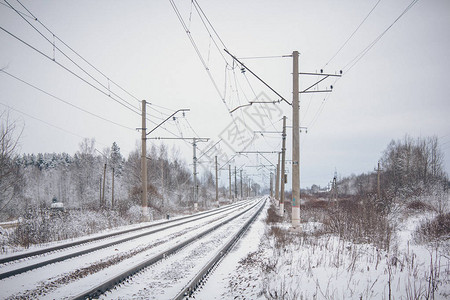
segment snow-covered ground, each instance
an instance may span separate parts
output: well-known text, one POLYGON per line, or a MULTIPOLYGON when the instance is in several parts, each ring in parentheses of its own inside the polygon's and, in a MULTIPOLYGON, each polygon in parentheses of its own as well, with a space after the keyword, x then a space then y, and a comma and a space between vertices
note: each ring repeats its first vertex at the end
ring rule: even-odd
MULTIPOLYGON (((269 233, 269 226, 265 222, 265 216, 261 215, 244 237, 208 278, 208 283, 196 295, 196 299, 433 299, 431 289, 435 288, 434 299, 450 299, 450 259, 448 249, 448 242, 440 245, 415 245, 411 239, 412 232, 423 218, 416 215, 406 216, 395 239, 395 244, 389 252, 379 249, 369 244, 358 244, 344 241, 333 235, 317 235, 312 232, 305 234, 290 231, 288 224, 277 224, 286 240, 284 244, 269 233)), ((303 228, 318 228, 317 224, 303 223, 303 228)))
MULTIPOLYGON (((207 217, 184 225, 180 227, 175 227, 127 242, 109 247, 67 260, 18 275, 0 280, 0 298, 23 298, 58 299, 72 296, 94 284, 102 281, 115 273, 119 273, 123 270, 167 249, 189 238, 206 229, 215 225, 232 216, 240 213, 252 203, 235 208, 220 214, 207 217)), ((43 256, 22 261, 18 264, 31 264, 43 259, 43 256)), ((6 264, 1 267, 2 272, 15 266, 15 264, 6 264)), ((50 255, 59 255, 59 251, 50 255)), ((72 248, 67 251, 74 251, 72 248)))
MULTIPOLYGON (((302 223, 303 232, 292 231, 288 223, 266 224, 267 210, 271 204, 267 200, 265 208, 249 229, 208 277, 206 284, 195 293, 195 299, 432 299, 434 289, 434 299, 450 299, 450 268, 449 241, 443 241, 439 244, 415 244, 412 240, 412 233, 423 219, 430 216, 415 214, 403 214, 389 251, 379 249, 370 244, 359 244, 343 240, 334 235, 316 232, 322 225, 316 222, 302 223)), ((167 299, 173 297, 198 271, 230 237, 246 219, 242 218, 211 233, 207 237, 185 247, 182 251, 139 273, 102 297, 105 299, 167 299)), ((132 261, 125 260, 84 279, 62 283, 58 279, 74 273, 88 263, 86 258, 70 260, 64 267, 64 272, 51 265, 38 272, 29 274, 27 278, 21 277, 21 284, 13 289, 13 278, 0 281, 0 297, 5 298, 24 295, 24 291, 49 282, 59 284, 58 288, 36 297, 42 299, 61 299, 83 289, 94 281, 100 281, 115 272, 120 272, 134 262, 144 259, 177 242, 175 235, 191 236, 200 229, 190 225, 180 230, 155 236, 152 240, 128 244, 92 254, 98 262, 119 253, 127 253, 153 243, 155 247, 135 256, 132 261), (49 279, 38 278, 44 272, 49 279)), ((210 220, 208 226, 216 221, 210 220)))

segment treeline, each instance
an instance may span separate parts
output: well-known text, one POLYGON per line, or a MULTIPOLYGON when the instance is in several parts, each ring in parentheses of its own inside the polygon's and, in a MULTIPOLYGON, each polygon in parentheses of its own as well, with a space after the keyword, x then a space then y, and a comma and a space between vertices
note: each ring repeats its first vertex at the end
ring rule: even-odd
MULTIPOLYGON (((324 231, 336 234, 341 238, 355 242, 364 242, 371 243, 383 249, 389 249, 402 218, 406 214, 413 212, 422 213, 426 211, 431 212, 435 215, 436 219, 431 220, 432 228, 426 228, 437 240, 450 234, 448 190, 449 184, 447 175, 444 171, 444 164, 443 155, 439 148, 437 137, 418 138, 414 139, 406 135, 403 139, 391 141, 380 158, 380 167, 368 173, 340 178, 327 192, 314 185, 308 192, 311 196, 303 195, 305 202, 302 208, 303 219, 313 219, 324 224, 324 231)), ((286 209, 291 209, 287 204, 286 209)))
MULTIPOLYGON (((94 139, 85 139, 80 143, 79 150, 73 155, 63 153, 25 154, 18 156, 12 154, 7 157, 3 157, 1 168, 0 187, 6 186, 0 190, 0 220, 7 220, 21 216, 30 209, 43 208, 49 208, 54 198, 63 203, 66 210, 114 210, 124 216, 132 210, 139 211, 141 190, 141 157, 140 152, 137 148, 126 158, 121 154, 119 146, 114 142, 110 148, 97 151, 94 139)), ((148 205, 154 216, 163 215, 169 212, 181 211, 193 206, 193 183, 191 171, 184 161, 179 160, 179 154, 175 148, 170 154, 165 144, 158 147, 152 146, 147 156, 148 172, 148 205)), ((215 187, 213 177, 210 173, 199 179, 199 206, 209 205, 211 201, 215 199, 215 187)))
MULTIPOLYGON (((383 205, 388 205, 395 199, 406 201, 446 193, 449 186, 448 176, 444 170, 444 157, 439 147, 437 137, 430 137, 414 139, 407 134, 402 140, 392 140, 384 151, 380 161, 380 170, 375 169, 373 172, 357 175, 352 175, 338 180, 337 185, 338 195, 344 196, 362 196, 376 199, 382 202, 383 205)), ((437 207, 438 211, 443 208, 437 207)))

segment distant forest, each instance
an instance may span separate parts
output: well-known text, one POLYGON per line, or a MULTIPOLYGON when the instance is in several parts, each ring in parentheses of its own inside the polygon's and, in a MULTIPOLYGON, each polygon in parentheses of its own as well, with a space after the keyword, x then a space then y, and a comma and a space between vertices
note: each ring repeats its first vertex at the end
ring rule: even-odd
MULTIPOLYGON (((113 143, 111 147, 100 152, 96 149, 94 139, 85 139, 80 144, 80 149, 73 156, 66 153, 55 153, 12 155, 7 158, 1 158, 6 163, 2 163, 0 212, 2 220, 18 217, 28 210, 35 208, 49 208, 53 199, 64 204, 64 209, 98 210, 103 209, 111 209, 119 211, 124 215, 134 206, 140 206, 141 180, 141 160, 139 150, 132 151, 127 159, 123 157, 117 144, 113 143)), ((150 210, 156 215, 162 215, 167 212, 180 211, 189 207, 193 206, 193 189, 192 172, 183 161, 180 160, 176 149, 170 156, 166 145, 162 145, 158 148, 154 147, 149 149, 148 160, 148 195, 150 210)), ((215 198, 215 185, 212 173, 208 173, 199 180, 199 206, 210 205, 215 198)))

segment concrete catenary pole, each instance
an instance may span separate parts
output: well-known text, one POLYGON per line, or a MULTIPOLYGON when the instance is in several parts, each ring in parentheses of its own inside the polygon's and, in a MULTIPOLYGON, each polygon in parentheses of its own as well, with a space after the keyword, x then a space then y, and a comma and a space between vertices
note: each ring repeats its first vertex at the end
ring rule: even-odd
POLYGON ((215 185, 216 197, 216 201, 219 206, 219 198, 218 194, 219 196, 218 189, 218 167, 217 156, 215 156, 215 185))
POLYGON ((105 194, 105 185, 106 173, 106 169, 107 165, 105 162, 104 166, 103 175, 103 179, 102 196, 102 207, 106 207, 105 194))
POLYGON ((197 164, 196 149, 197 143, 196 145, 196 140, 194 137, 193 142, 193 167, 194 185, 194 210, 196 211, 198 208, 198 192, 197 173, 197 164))
POLYGON ((101 207, 102 205, 102 176, 100 176, 99 187, 99 201, 101 207))
POLYGON ((141 197, 142 215, 144 220, 148 220, 148 214, 147 191, 147 173, 146 150, 146 101, 142 99, 142 126, 141 130, 142 134, 141 153, 141 176, 142 186, 141 197))
POLYGON ((243 198, 243 188, 242 173, 242 168, 240 171, 240 195, 242 200, 243 198))
POLYGON ((273 172, 270 172, 270 197, 273 198, 273 172))
POLYGON ((279 194, 280 184, 280 162, 281 152, 278 152, 278 159, 276 172, 275 187, 275 199, 279 201, 280 201, 279 194))
POLYGON ((229 165, 229 198, 232 199, 232 192, 231 177, 231 165, 229 165))
POLYGON ((114 208, 115 203, 114 202, 114 182, 115 170, 116 169, 112 168, 112 193, 111 204, 111 208, 114 208))
POLYGON ((234 176, 234 182, 235 198, 235 202, 237 199, 237 193, 238 195, 237 186, 237 168, 235 165, 234 176))
POLYGON ((281 157, 282 155, 281 162, 281 172, 280 191, 280 215, 282 216, 284 215, 284 211, 285 191, 285 166, 286 146, 286 116, 283 116, 283 121, 282 142, 282 146, 281 157))
POLYGON ((381 201, 381 192, 380 177, 381 171, 380 166, 380 162, 378 162, 377 175, 377 193, 378 201, 381 201))
POLYGON ((292 155, 292 225, 295 229, 300 227, 300 168, 299 164, 300 160, 300 151, 299 147, 300 143, 299 130, 299 67, 298 58, 299 54, 298 51, 293 51, 293 100, 292 102, 293 114, 292 141, 293 146, 292 155))
POLYGON ((164 207, 164 193, 165 195, 164 186, 164 161, 162 157, 161 158, 161 163, 160 161, 161 167, 160 165, 161 169, 161 191, 162 203, 162 207, 164 207))

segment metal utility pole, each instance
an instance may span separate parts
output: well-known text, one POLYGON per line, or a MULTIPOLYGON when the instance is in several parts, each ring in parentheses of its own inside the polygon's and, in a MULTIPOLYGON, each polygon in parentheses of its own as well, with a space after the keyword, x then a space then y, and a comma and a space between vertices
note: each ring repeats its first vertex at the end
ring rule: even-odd
POLYGON ((333 197, 337 207, 338 205, 338 198, 337 181, 337 172, 335 171, 333 179, 332 187, 333 189, 333 197))
POLYGON ((142 215, 144 220, 148 220, 148 216, 147 189, 147 173, 146 150, 146 129, 147 131, 146 124, 146 100, 142 100, 142 115, 141 140, 142 138, 141 147, 141 176, 142 186, 141 197, 142 215))
MULTIPOLYGON (((295 228, 299 228, 300 224, 300 180, 299 157, 299 147, 300 143, 299 136, 299 73, 298 58, 299 54, 298 51, 293 51, 293 99, 292 103, 293 113, 292 143, 293 147, 292 156, 292 226, 295 228)), ((283 170, 282 172, 281 176, 284 176, 283 170)), ((282 168, 285 166, 282 162, 282 168)))
POLYGON ((218 188, 218 167, 217 156, 215 156, 215 185, 216 197, 216 201, 219 206, 218 188))
POLYGON ((283 116, 283 121, 282 142, 282 147, 281 151, 282 155, 281 164, 281 178, 280 185, 281 183, 280 202, 280 215, 282 216, 284 215, 284 211, 285 191, 285 182, 286 184, 285 175, 285 168, 286 142, 286 116, 283 116))
MULTIPOLYGON (((280 160, 281 152, 279 152, 278 155, 278 160, 276 168, 276 172, 275 187, 275 199, 279 201, 280 201, 279 195, 280 179, 280 160)), ((280 205, 280 202, 279 203, 280 205)))
POLYGON ((231 165, 229 165, 229 198, 232 199, 232 194, 231 179, 231 165))

